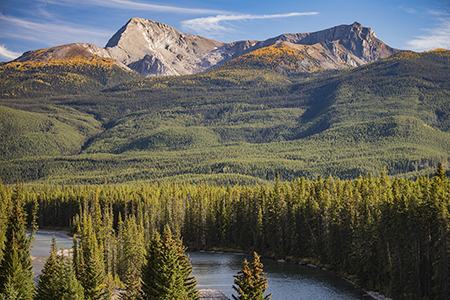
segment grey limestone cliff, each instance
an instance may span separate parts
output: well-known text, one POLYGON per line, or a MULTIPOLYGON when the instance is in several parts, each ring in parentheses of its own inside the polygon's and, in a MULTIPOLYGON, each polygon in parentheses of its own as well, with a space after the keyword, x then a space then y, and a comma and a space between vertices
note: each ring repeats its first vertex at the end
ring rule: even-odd
POLYGON ((364 27, 356 22, 350 25, 342 25, 312 33, 295 33, 285 34, 262 41, 246 40, 225 44, 198 36, 190 34, 183 34, 173 27, 160 23, 139 18, 133 18, 112 37, 105 47, 110 56, 146 76, 181 75, 197 73, 214 68, 240 56, 261 48, 281 43, 298 50, 304 50, 324 69, 344 68, 357 66, 384 58, 385 58, 399 51, 388 46, 378 39, 372 29, 364 27))
POLYGON ((173 27, 160 23, 140 18, 133 18, 125 25, 110 39, 105 48, 110 55, 133 69, 146 76, 179 75, 198 73, 215 64, 214 55, 207 55, 224 44, 203 37, 190 34, 183 34, 173 27), (209 56, 213 57, 208 60, 209 56))

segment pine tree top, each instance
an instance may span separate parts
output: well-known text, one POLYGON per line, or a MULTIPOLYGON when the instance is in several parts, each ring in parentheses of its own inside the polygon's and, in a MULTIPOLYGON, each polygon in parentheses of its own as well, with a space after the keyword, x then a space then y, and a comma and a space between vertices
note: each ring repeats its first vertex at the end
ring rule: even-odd
POLYGON ((267 274, 263 272, 263 265, 260 261, 260 256, 254 251, 254 259, 251 264, 245 259, 243 263, 243 267, 241 271, 239 271, 237 276, 233 276, 236 278, 234 284, 233 289, 239 294, 238 298, 233 294, 232 296, 234 300, 269 300, 272 294, 264 296, 264 294, 268 287, 268 278, 263 278, 267 274))

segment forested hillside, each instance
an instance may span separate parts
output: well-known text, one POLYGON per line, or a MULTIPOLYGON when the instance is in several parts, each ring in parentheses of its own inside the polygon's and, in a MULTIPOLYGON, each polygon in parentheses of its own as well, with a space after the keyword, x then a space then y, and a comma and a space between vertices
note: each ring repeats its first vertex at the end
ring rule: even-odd
MULTIPOLYGON (((317 71, 309 75, 278 68, 291 57, 294 63, 300 54, 279 46, 260 50, 260 56, 243 56, 238 67, 232 63, 205 73, 186 76, 147 78, 125 71, 106 61, 97 62, 93 59, 1 66, 2 95, 0 99, 0 178, 0 259, 13 252, 4 245, 9 216, 23 216, 30 226, 70 228, 77 236, 73 269, 87 296, 108 295, 116 288, 136 289, 148 246, 144 242, 169 224, 173 233, 180 234, 189 249, 217 249, 260 253, 267 256, 315 263, 353 280, 361 287, 381 292, 395 299, 446 299, 449 293, 449 196, 450 187, 445 172, 450 156, 450 51, 441 50, 427 53, 401 52, 387 59, 349 70, 317 71), (44 82, 45 89, 27 89, 40 80, 44 82), (69 79, 74 76, 81 79, 74 84, 69 79)), ((15 249, 14 240, 7 244, 15 249)))
POLYGON ((104 58, 94 55, 88 57, 81 55, 75 55, 69 59, 31 60, 20 62, 13 62, 0 66, 0 80, 2 84, 0 90, 2 98, 13 98, 17 99, 33 97, 44 97, 69 94, 80 94, 92 92, 130 80, 140 77, 137 72, 124 70, 115 64, 113 59, 104 58))
POLYGON ((14 183, 18 177, 26 182, 91 183, 145 181, 213 182, 217 184, 250 184, 270 182, 277 170, 283 180, 293 180, 298 177, 315 178, 319 175, 331 175, 337 178, 352 178, 371 173, 377 175, 384 166, 387 174, 410 178, 433 173, 438 161, 448 165, 450 154, 450 51, 442 50, 425 53, 401 52, 389 58, 345 71, 318 71, 307 76, 301 72, 279 72, 283 61, 298 60, 298 54, 281 46, 258 50, 261 56, 242 56, 239 65, 230 63, 211 71, 195 75, 125 80, 123 76, 135 76, 113 65, 107 68, 101 62, 89 61, 81 69, 79 61, 32 66, 32 73, 21 71, 25 66, 10 64, 2 66, 2 110, 0 178, 6 183, 14 183), (67 79, 72 73, 87 79, 65 89, 55 79, 61 67, 67 79), (46 83, 46 89, 26 90, 26 86, 39 79, 43 81, 47 76, 54 78, 46 83), (95 64, 102 66, 98 71, 99 76, 90 74, 95 64), (122 83, 114 86, 112 78, 121 78, 122 83), (21 81, 18 76, 29 76, 21 81))

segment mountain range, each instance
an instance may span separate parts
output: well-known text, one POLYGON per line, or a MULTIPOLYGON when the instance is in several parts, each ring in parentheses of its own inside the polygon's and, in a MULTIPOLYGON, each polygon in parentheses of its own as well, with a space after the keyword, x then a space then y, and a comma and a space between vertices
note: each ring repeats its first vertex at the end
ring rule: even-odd
POLYGON ((215 68, 234 59, 259 49, 281 44, 302 55, 298 63, 299 68, 308 71, 322 69, 338 69, 358 66, 384 58, 400 51, 388 46, 378 39, 372 29, 364 27, 356 22, 350 25, 342 25, 316 32, 307 33, 284 34, 262 41, 247 40, 228 43, 223 43, 192 34, 185 34, 172 27, 165 24, 140 18, 132 18, 120 29, 113 35, 104 48, 90 44, 76 43, 27 52, 15 61, 20 62, 37 59, 42 60, 69 58, 75 53, 86 56, 94 55, 114 59, 117 65, 130 68, 145 76, 185 75, 198 73, 215 68))
POLYGON ((450 156, 450 51, 442 49, 421 53, 392 49, 377 39, 372 31, 356 23, 308 34, 286 34, 264 41, 246 41, 224 44, 193 35, 179 33, 176 29, 160 23, 134 18, 115 34, 104 49, 90 44, 77 43, 27 52, 16 60, 0 65, 0 177, 3 183, 13 183, 17 180, 63 184, 174 181, 194 183, 205 182, 217 184, 269 184, 278 172, 283 180, 293 180, 300 177, 332 176, 336 178, 353 178, 371 173, 377 175, 384 167, 388 175, 410 178, 433 174, 439 161, 448 167, 450 156), (159 76, 169 74, 186 74, 177 76, 159 76))

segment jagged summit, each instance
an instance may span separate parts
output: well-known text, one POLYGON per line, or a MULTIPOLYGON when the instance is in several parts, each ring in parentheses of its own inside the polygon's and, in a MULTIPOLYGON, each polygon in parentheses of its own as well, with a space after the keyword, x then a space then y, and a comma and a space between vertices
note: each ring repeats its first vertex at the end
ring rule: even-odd
POLYGON ((181 33, 179 31, 172 27, 163 23, 153 21, 141 18, 136 17, 131 19, 113 35, 108 42, 105 47, 106 48, 118 46, 119 42, 124 42, 123 36, 125 32, 131 32, 137 30, 143 29, 147 29, 148 36, 156 36, 162 33, 171 32, 175 35, 180 35, 181 33))
POLYGON ((267 41, 276 40, 282 40, 294 43, 308 44, 310 45, 320 43, 327 41, 334 41, 346 39, 350 38, 356 40, 364 40, 376 38, 376 37, 372 29, 364 27, 358 22, 354 22, 353 24, 349 25, 341 25, 337 26, 327 29, 315 32, 309 33, 305 33, 283 34, 267 41))
POLYGON ((146 76, 184 75, 197 73, 215 68, 243 55, 259 49, 282 43, 287 47, 298 51, 303 58, 300 70, 331 69, 353 67, 385 58, 399 51, 388 46, 378 39, 372 29, 364 27, 358 22, 348 25, 341 25, 311 33, 288 33, 262 41, 247 40, 234 42, 227 44, 196 35, 183 33, 171 26, 161 23, 141 18, 132 18, 112 36, 104 48, 89 44, 76 43, 45 49, 45 56, 38 50, 26 53, 17 60, 41 59, 56 56, 69 58, 71 53, 83 53, 87 55, 93 54, 117 60, 117 64, 128 67, 146 76), (315 64, 314 68, 303 68, 310 64, 315 64))
POLYGON ((210 52, 223 45, 222 43, 208 39, 203 37, 190 34, 184 34, 169 25, 153 21, 140 18, 132 18, 129 22, 122 27, 108 42, 105 48, 111 56, 122 62, 146 76, 172 75, 189 74, 200 72, 209 67, 215 64, 215 61, 210 62, 199 59, 204 54, 210 52))
POLYGON ((106 45, 107 53, 145 76, 178 75, 197 73, 217 67, 231 60, 256 50, 281 43, 296 50, 301 51, 322 69, 344 68, 357 66, 390 56, 399 51, 386 45, 378 39, 372 29, 364 27, 358 22, 348 25, 340 25, 332 28, 310 33, 288 33, 262 41, 246 40, 225 44, 198 36, 190 34, 184 34, 172 27, 164 24, 140 18, 133 18, 118 31, 106 45))
POLYGON ((388 46, 378 39, 372 29, 364 27, 357 21, 350 25, 340 25, 332 28, 310 33, 292 33, 284 34, 262 41, 247 41, 231 43, 224 46, 229 51, 235 53, 233 58, 245 55, 259 49, 268 47, 282 43, 283 45, 296 50, 304 58, 297 65, 302 66, 299 70, 305 69, 304 66, 309 70, 346 68, 362 65, 374 61, 385 58, 400 51, 388 46))
POLYGON ((316 44, 321 44, 328 47, 335 53, 337 47, 344 51, 344 49, 348 50, 351 54, 360 59, 362 63, 368 63, 391 55, 399 51, 398 50, 391 48, 378 39, 372 29, 364 27, 359 22, 355 22, 351 25, 342 25, 316 32, 305 34, 307 35, 295 44, 313 45, 316 44))
POLYGON ((267 46, 282 42, 286 42, 301 45, 320 46, 331 51, 332 54, 336 56, 344 54, 351 55, 355 61, 357 65, 363 64, 387 57, 399 51, 388 46, 378 39, 372 29, 364 27, 357 21, 350 25, 341 25, 315 32, 309 33, 283 34, 274 38, 266 40, 262 45, 267 46))

